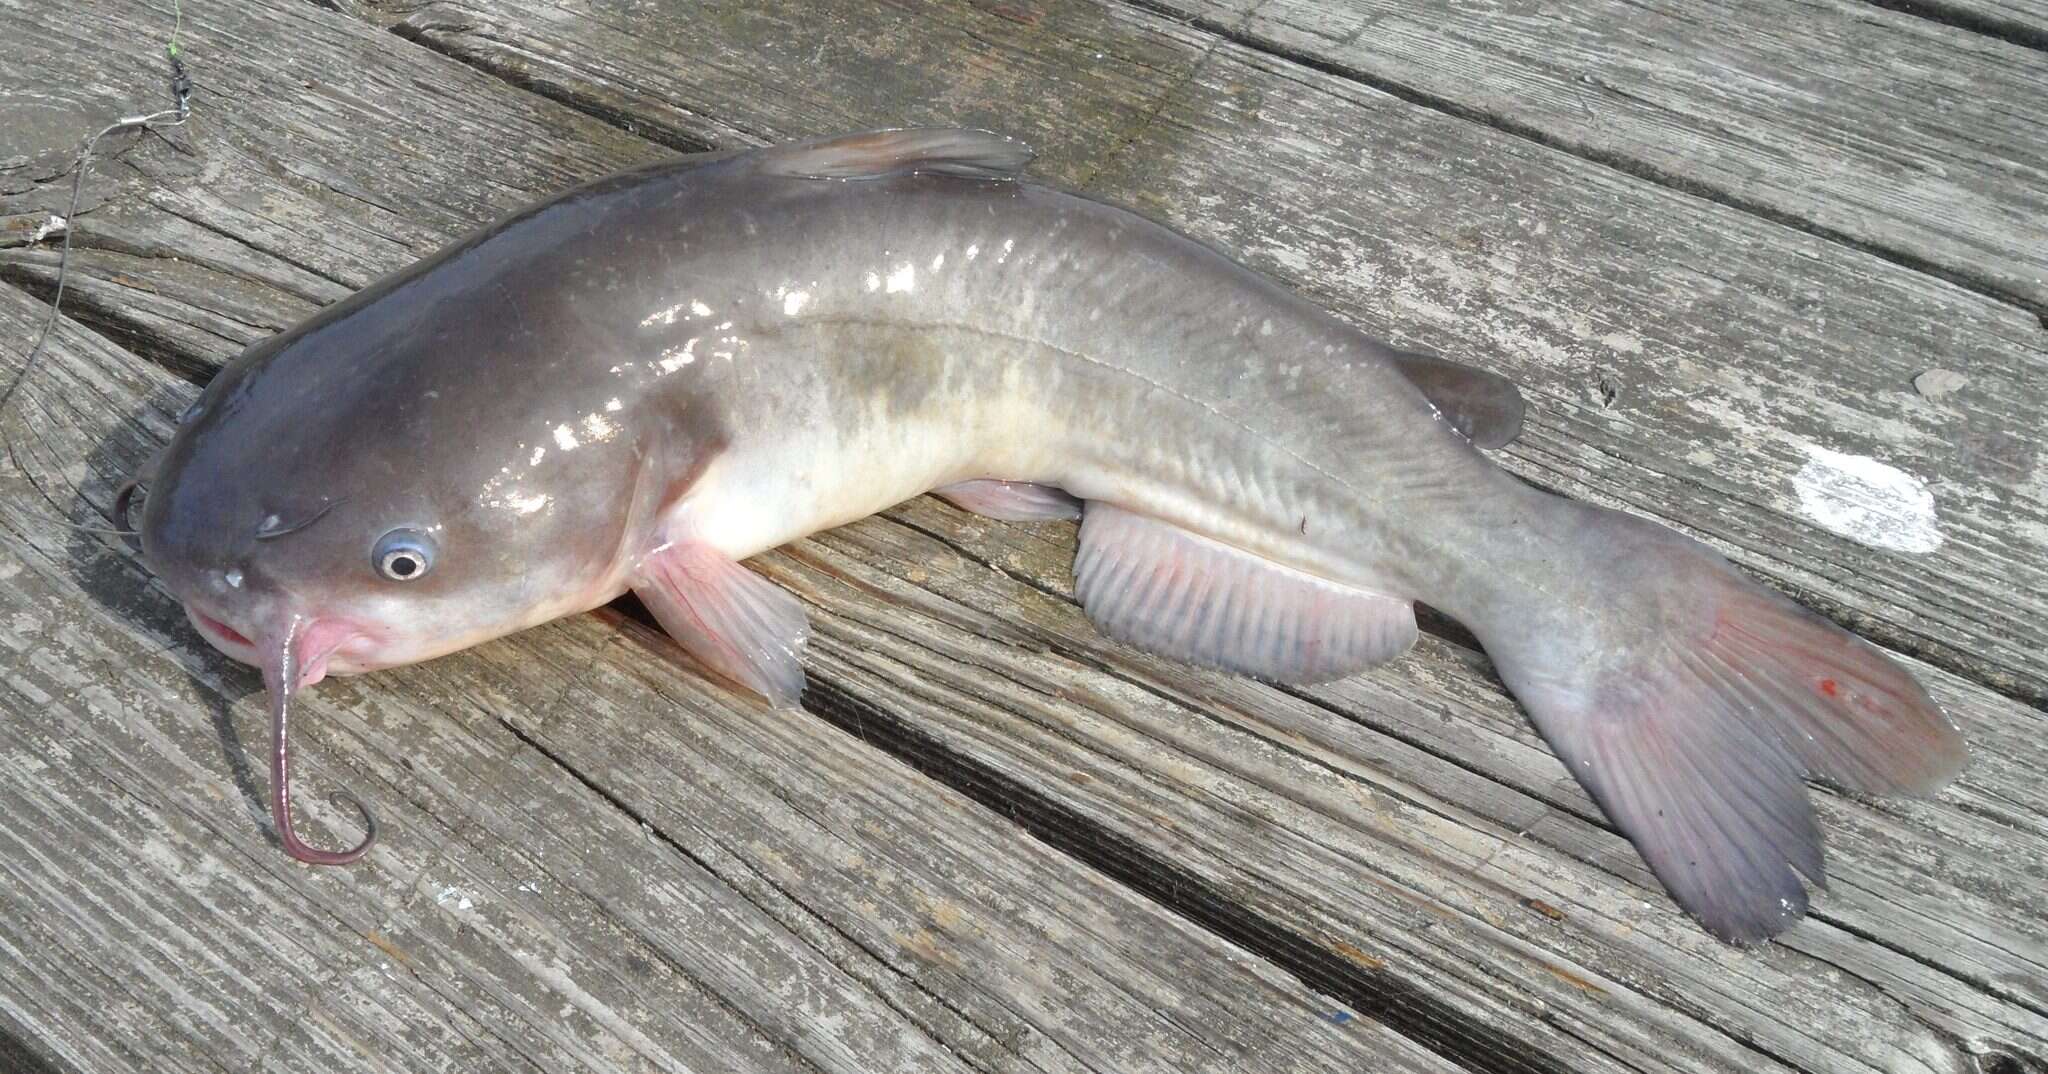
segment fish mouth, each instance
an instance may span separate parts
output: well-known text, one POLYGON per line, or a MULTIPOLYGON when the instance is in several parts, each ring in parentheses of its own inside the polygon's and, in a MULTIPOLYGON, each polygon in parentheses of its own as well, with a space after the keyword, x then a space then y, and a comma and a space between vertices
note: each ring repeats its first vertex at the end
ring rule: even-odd
POLYGON ((224 641, 238 648, 252 650, 256 647, 253 641, 224 622, 188 606, 186 610, 197 628, 204 634, 211 638, 224 641))
MULTIPOLYGON (((370 640, 356 624, 338 619, 312 619, 302 649, 295 654, 298 664, 298 686, 310 686, 324 679, 330 672, 349 673, 372 669, 378 665, 364 658, 371 654, 357 651, 370 640)), ((241 663, 262 667, 270 663, 272 642, 266 635, 251 636, 190 603, 183 605, 189 620, 204 638, 219 651, 241 663)))
POLYGON ((183 607, 191 623, 208 642, 227 655, 243 663, 261 665, 261 652, 257 642, 220 619, 187 602, 183 607))

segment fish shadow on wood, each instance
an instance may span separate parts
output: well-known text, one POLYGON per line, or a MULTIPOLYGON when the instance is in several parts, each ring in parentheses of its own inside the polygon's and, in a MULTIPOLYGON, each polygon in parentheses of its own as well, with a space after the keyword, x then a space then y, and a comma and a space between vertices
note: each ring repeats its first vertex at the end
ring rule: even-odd
MULTIPOLYGON (((167 593, 142 564, 136 537, 121 537, 75 529, 70 534, 66 567, 77 587, 111 615, 151 635, 174 639, 168 653, 206 702, 208 718, 218 738, 229 772, 245 808, 273 846, 279 843, 269 825, 263 790, 236 728, 234 710, 246 697, 264 692, 260 675, 205 644, 194 634, 179 603, 167 593)), ((117 517, 113 507, 121 483, 140 471, 165 443, 149 433, 151 415, 178 414, 196 395, 196 389, 180 382, 158 386, 143 402, 127 411, 98 438, 87 455, 86 477, 70 515, 88 525, 108 524, 124 528, 131 523, 117 517)))

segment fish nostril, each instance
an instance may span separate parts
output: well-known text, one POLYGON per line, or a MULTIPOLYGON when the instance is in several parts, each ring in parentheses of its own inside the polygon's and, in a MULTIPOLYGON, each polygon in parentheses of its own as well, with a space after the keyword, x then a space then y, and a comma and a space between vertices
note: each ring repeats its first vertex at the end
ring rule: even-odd
POLYGON ((228 588, 238 589, 243 585, 243 571, 237 567, 232 567, 223 572, 222 579, 228 588))

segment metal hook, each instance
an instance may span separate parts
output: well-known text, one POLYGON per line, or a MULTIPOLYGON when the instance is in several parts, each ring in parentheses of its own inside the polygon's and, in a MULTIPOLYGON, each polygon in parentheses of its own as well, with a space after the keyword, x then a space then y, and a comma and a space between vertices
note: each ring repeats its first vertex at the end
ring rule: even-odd
POLYGON ((302 620, 293 619, 265 670, 272 701, 271 809, 276 832, 283 849, 294 859, 308 864, 337 866, 349 864, 361 858, 374 844, 378 835, 378 826, 373 813, 360 799, 345 791, 336 792, 335 796, 351 802, 362 813, 367 830, 363 839, 352 848, 341 851, 322 850, 304 842, 297 834, 292 824, 288 730, 290 702, 297 689, 297 642, 302 620))
POLYGON ((111 520, 119 532, 132 536, 139 536, 139 531, 131 525, 134 496, 139 492, 145 500, 148 494, 147 487, 140 478, 130 478, 122 483, 116 491, 112 504, 113 516, 111 520))

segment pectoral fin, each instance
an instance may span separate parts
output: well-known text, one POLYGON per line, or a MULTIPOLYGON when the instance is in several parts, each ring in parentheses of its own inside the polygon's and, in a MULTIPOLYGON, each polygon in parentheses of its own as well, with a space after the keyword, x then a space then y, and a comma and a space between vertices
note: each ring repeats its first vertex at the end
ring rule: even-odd
POLYGON ((651 554, 642 561, 632 589, 668 632, 695 658, 719 674, 759 693, 777 707, 798 706, 804 685, 802 657, 810 632, 801 603, 787 592, 712 548, 694 544, 675 544, 651 554))

